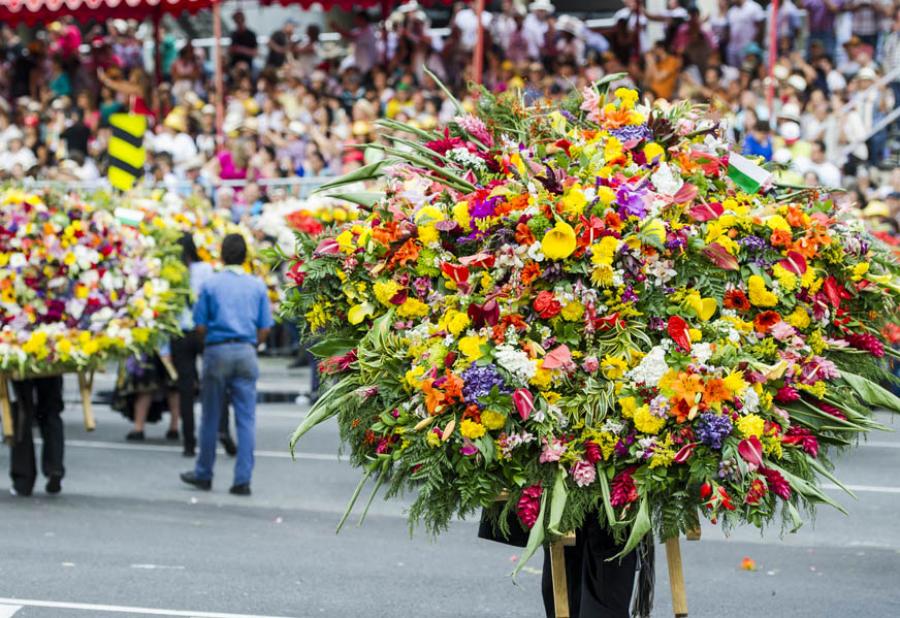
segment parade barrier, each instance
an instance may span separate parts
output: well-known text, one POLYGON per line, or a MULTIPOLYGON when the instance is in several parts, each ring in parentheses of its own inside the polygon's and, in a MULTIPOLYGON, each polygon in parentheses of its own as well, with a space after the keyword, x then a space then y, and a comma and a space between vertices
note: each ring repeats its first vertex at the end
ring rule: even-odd
MULTIPOLYGON (((486 509, 505 537, 515 519, 528 536, 515 573, 547 542, 560 565, 563 532, 597 524, 616 542, 617 559, 654 539, 665 540, 675 614, 688 613, 678 538, 699 527, 699 516, 728 528, 777 522, 794 531, 817 505, 841 506, 820 487, 823 479, 840 486, 828 457, 834 448, 852 447, 861 435, 884 428, 871 417, 877 407, 900 413, 900 400, 878 384, 887 378, 882 358, 898 354, 885 345, 886 331, 897 326, 900 270, 890 251, 817 189, 778 186, 761 162, 734 153, 702 105, 641 102, 636 90, 608 88, 620 76, 610 76, 550 109, 527 106, 518 93, 479 92, 474 111, 461 108, 445 129, 430 131, 392 121, 380 121, 389 145, 373 144, 386 158, 322 187, 328 195, 358 204, 357 219, 297 234, 297 255, 290 259, 283 312, 320 341, 312 348, 330 385, 292 435, 293 449, 314 426, 335 417, 352 463, 364 472, 347 513, 367 483, 375 481, 371 496, 412 494, 409 522, 437 534, 455 519, 486 509), (361 182, 379 182, 378 191, 349 189, 361 182), (499 508, 492 504, 504 489, 509 492, 499 508)), ((557 596, 565 575, 557 567, 557 596)))
MULTIPOLYGON (((26 375, 10 373, 0 373, 0 415, 2 415, 2 429, 4 441, 10 445, 15 438, 10 392, 11 388, 10 381, 16 381, 31 378, 56 376, 61 374, 26 375)), ((89 432, 96 430, 96 423, 92 406, 92 394, 94 371, 78 372, 77 373, 85 430, 89 432)))

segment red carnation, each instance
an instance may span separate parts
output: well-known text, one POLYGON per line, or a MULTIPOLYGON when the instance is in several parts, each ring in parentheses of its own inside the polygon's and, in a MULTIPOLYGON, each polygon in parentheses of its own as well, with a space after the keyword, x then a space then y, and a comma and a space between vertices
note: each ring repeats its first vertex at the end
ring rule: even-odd
POLYGON ((548 291, 541 291, 537 296, 533 302, 533 308, 542 319, 549 319, 560 313, 562 307, 560 303, 555 297, 553 293, 548 291))
POLYGON ((745 503, 753 505, 758 504, 765 496, 768 490, 766 485, 762 480, 757 478, 752 481, 749 489, 745 497, 745 503))

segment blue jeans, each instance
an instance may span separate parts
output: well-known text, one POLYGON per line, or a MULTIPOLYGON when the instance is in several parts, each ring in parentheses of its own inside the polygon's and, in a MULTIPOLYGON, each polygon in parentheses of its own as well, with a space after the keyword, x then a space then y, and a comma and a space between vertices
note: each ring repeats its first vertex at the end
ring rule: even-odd
POLYGON ((220 418, 227 394, 232 402, 237 433, 237 455, 234 473, 234 485, 250 483, 254 464, 256 388, 259 371, 255 348, 247 343, 230 343, 206 347, 203 354, 202 398, 202 416, 199 434, 199 454, 195 469, 197 479, 212 480, 220 418))

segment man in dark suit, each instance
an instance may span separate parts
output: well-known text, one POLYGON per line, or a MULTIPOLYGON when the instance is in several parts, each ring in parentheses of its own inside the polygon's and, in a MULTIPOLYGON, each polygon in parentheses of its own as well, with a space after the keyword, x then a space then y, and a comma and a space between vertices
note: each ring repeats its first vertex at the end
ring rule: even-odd
POLYGON ((41 458, 41 469, 47 480, 45 489, 50 495, 61 492, 61 481, 65 472, 63 463, 64 445, 63 425, 60 415, 64 407, 62 395, 62 376, 53 376, 12 382, 17 401, 14 417, 14 440, 11 448, 10 473, 12 483, 11 494, 26 497, 31 495, 37 478, 36 456, 32 432, 34 421, 38 424, 43 442, 41 458))
MULTIPOLYGON (((564 549, 568 589, 569 608, 571 618, 628 618, 638 557, 634 551, 619 560, 607 561, 621 551, 621 547, 595 517, 589 517, 583 527, 576 531, 576 543, 564 549)), ((524 548, 527 542, 528 534, 514 514, 510 514, 509 521, 510 534, 505 538, 495 525, 491 513, 484 511, 478 537, 524 548)), ((555 618, 551 565, 549 548, 545 544, 542 578, 542 595, 547 618, 555 618)))

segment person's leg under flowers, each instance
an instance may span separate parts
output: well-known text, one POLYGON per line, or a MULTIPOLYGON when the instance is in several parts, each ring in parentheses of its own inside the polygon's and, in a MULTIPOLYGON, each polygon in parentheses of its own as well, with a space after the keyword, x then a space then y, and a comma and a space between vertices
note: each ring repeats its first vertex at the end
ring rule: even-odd
POLYGON ((201 395, 202 409, 199 437, 199 453, 195 468, 196 478, 203 480, 208 480, 212 479, 215 460, 219 421, 225 396, 227 369, 226 359, 223 355, 221 347, 209 347, 204 353, 203 362, 202 391, 201 395))
POLYGON ((42 472, 46 478, 56 477, 61 480, 65 474, 64 461, 64 431, 63 424, 60 414, 64 407, 62 396, 62 375, 37 379, 37 405, 35 410, 43 441, 42 452, 42 472))
POLYGON ((583 618, 630 618, 630 605, 634 584, 637 559, 635 550, 620 559, 609 560, 621 551, 622 546, 616 543, 609 531, 598 523, 597 518, 588 518, 584 527, 584 559, 582 563, 582 584, 580 610, 583 618))
POLYGON ((14 436, 10 456, 10 474, 15 492, 23 496, 31 495, 37 476, 32 426, 33 422, 34 394, 34 388, 32 380, 26 380, 19 382, 12 382, 16 394, 17 404, 13 411, 14 429, 14 436))
POLYGON ((234 485, 250 484, 254 465, 255 433, 256 384, 258 377, 258 367, 255 352, 252 348, 247 347, 236 359, 235 370, 229 382, 233 405, 235 422, 237 429, 237 456, 234 472, 234 485))

